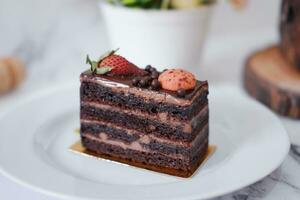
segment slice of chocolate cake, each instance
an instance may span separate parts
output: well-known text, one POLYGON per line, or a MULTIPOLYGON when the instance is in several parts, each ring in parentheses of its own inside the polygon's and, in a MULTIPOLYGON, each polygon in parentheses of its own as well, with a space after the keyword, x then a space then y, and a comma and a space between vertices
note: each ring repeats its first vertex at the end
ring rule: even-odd
POLYGON ((178 176, 185 177, 191 176, 205 158, 208 147, 208 87, 207 82, 197 81, 192 74, 183 70, 167 70, 162 73, 157 72, 155 68, 148 66, 143 70, 137 67, 119 55, 115 55, 113 51, 98 61, 87 60, 91 65, 91 69, 81 74, 80 102, 81 106, 80 118, 81 122, 81 137, 82 145, 87 149, 109 159, 152 170, 178 176))

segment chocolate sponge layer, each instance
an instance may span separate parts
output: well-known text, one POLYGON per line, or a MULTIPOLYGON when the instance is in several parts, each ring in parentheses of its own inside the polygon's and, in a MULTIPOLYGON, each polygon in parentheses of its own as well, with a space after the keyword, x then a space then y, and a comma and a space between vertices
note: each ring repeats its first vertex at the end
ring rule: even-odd
POLYGON ((99 102, 103 103, 104 102, 108 104, 119 106, 128 109, 133 108, 142 110, 151 114, 155 114, 161 112, 167 112, 171 116, 177 117, 181 119, 190 119, 198 113, 203 104, 207 104, 208 100, 207 101, 208 90, 204 89, 198 97, 197 97, 191 105, 187 106, 181 106, 165 103, 158 103, 153 100, 153 102, 146 102, 144 99, 133 94, 128 94, 118 93, 114 92, 111 88, 102 86, 103 85, 91 82, 84 82, 84 80, 81 84, 80 95, 81 97, 81 101, 99 102))
POLYGON ((131 165, 148 169, 177 176, 188 177, 192 175, 204 159, 207 152, 208 146, 208 142, 206 139, 196 155, 188 161, 186 160, 171 158, 158 153, 147 153, 128 149, 124 149, 120 147, 104 143, 99 143, 96 141, 82 136, 82 145, 89 150, 94 152, 102 157, 131 165))
POLYGON ((80 114, 82 119, 93 120, 111 123, 115 124, 119 126, 123 126, 126 128, 140 131, 144 133, 151 133, 156 135, 165 137, 171 139, 187 141, 189 142, 193 140, 197 134, 202 128, 204 126, 208 123, 208 113, 204 113, 203 115, 194 128, 191 133, 184 132, 183 127, 175 127, 168 124, 164 124, 159 121, 150 120, 146 118, 141 118, 137 116, 119 112, 115 112, 110 110, 105 110, 91 106, 85 105, 81 105, 81 110, 80 114))
POLYGON ((108 140, 112 141, 116 141, 120 142, 124 144, 130 144, 134 142, 138 142, 142 147, 151 151, 160 152, 166 154, 180 154, 186 156, 193 156, 198 150, 204 141, 208 139, 208 126, 206 125, 201 131, 197 137, 193 142, 184 144, 170 141, 166 140, 161 141, 156 139, 154 139, 150 136, 141 134, 137 132, 127 131, 126 130, 102 124, 96 123, 85 123, 87 122, 81 124, 81 136, 90 135, 98 139, 100 133, 104 133, 108 138, 108 140), (145 136, 148 138, 146 142, 141 141, 145 136))

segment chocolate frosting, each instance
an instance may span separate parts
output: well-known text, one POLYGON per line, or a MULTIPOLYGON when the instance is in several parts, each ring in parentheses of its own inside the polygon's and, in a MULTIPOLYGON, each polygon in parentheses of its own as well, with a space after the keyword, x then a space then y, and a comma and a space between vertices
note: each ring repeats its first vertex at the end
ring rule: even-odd
POLYGON ((194 89, 186 91, 186 95, 183 97, 178 97, 176 92, 163 89, 162 88, 156 91, 148 89, 149 88, 143 88, 137 87, 132 85, 132 79, 136 76, 113 76, 103 75, 93 74, 89 69, 81 74, 81 81, 85 80, 89 80, 101 83, 101 84, 109 87, 130 88, 134 88, 145 91, 150 91, 158 94, 162 94, 166 95, 167 94, 166 98, 171 97, 172 97, 172 99, 176 101, 176 100, 180 101, 180 99, 183 100, 191 101, 202 87, 207 89, 208 85, 207 81, 199 81, 198 79, 194 89))

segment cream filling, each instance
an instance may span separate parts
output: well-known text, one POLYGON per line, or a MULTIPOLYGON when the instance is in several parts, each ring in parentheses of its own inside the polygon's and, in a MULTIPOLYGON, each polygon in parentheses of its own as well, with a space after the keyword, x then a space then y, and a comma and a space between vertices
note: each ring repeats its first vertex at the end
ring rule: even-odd
MULTIPOLYGON (((98 138, 92 135, 88 134, 84 135, 84 137, 89 138, 87 139, 93 140, 98 142, 120 147, 125 150, 129 149, 132 150, 149 153, 151 153, 155 152, 143 147, 140 142, 141 142, 140 140, 136 141, 133 142, 128 144, 118 140, 112 140, 108 139, 108 136, 104 133, 100 133, 98 138)), ((186 157, 181 154, 169 154, 161 153, 161 152, 159 153, 165 156, 177 159, 186 159, 186 157)))
POLYGON ((112 128, 124 131, 129 135, 137 135, 141 137, 137 140, 145 144, 149 144, 152 141, 154 141, 162 144, 178 146, 179 147, 185 147, 190 148, 194 147, 197 142, 207 130, 208 128, 208 124, 205 125, 197 135, 192 142, 186 142, 179 140, 170 140, 165 138, 157 137, 156 135, 152 134, 145 134, 132 129, 130 129, 115 125, 111 123, 106 123, 94 120, 81 120, 81 123, 92 124, 96 124, 105 125, 109 127, 114 127, 112 128))
POLYGON ((160 93, 156 91, 149 90, 145 90, 140 88, 130 87, 129 86, 125 84, 119 83, 106 79, 102 77, 93 77, 92 79, 88 78, 84 75, 81 77, 81 81, 90 82, 102 85, 105 87, 109 87, 110 88, 115 92, 119 93, 123 93, 126 95, 132 94, 138 97, 144 98, 146 102, 153 101, 153 100, 158 103, 162 103, 167 102, 173 104, 182 106, 186 106, 191 105, 196 98, 204 91, 202 90, 208 90, 206 89, 208 88, 203 86, 198 92, 197 91, 191 99, 178 98, 166 93, 160 93))
POLYGON ((203 107, 196 116, 195 116, 189 121, 183 121, 171 116, 170 115, 169 117, 167 112, 161 112, 156 115, 152 115, 147 113, 148 112, 143 112, 139 110, 133 109, 123 109, 109 105, 105 104, 101 104, 93 102, 81 102, 81 104, 87 106, 91 106, 104 110, 108 110, 110 111, 123 113, 137 116, 141 118, 144 118, 156 121, 158 120, 162 122, 162 123, 169 124, 173 126, 178 126, 183 127, 183 131, 187 133, 191 133, 192 131, 192 124, 197 123, 200 119, 202 117, 208 112, 208 104, 203 107))

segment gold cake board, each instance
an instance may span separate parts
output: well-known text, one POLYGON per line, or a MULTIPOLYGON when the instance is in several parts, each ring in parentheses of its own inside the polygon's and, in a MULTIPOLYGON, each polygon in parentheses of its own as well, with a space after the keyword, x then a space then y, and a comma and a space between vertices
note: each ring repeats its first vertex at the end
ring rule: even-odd
POLYGON ((217 147, 214 145, 209 145, 208 150, 203 160, 197 170, 192 174, 186 175, 187 174, 182 174, 176 170, 168 169, 164 169, 160 167, 148 166, 140 163, 134 162, 127 160, 110 156, 105 154, 99 154, 88 150, 82 146, 81 141, 77 141, 79 142, 74 143, 70 148, 71 151, 85 156, 92 157, 98 159, 104 159, 104 160, 112 162, 126 166, 135 167, 141 169, 149 170, 175 176, 178 176, 186 178, 191 177, 196 174, 196 172, 200 170, 207 161, 214 153, 215 152, 217 147))

